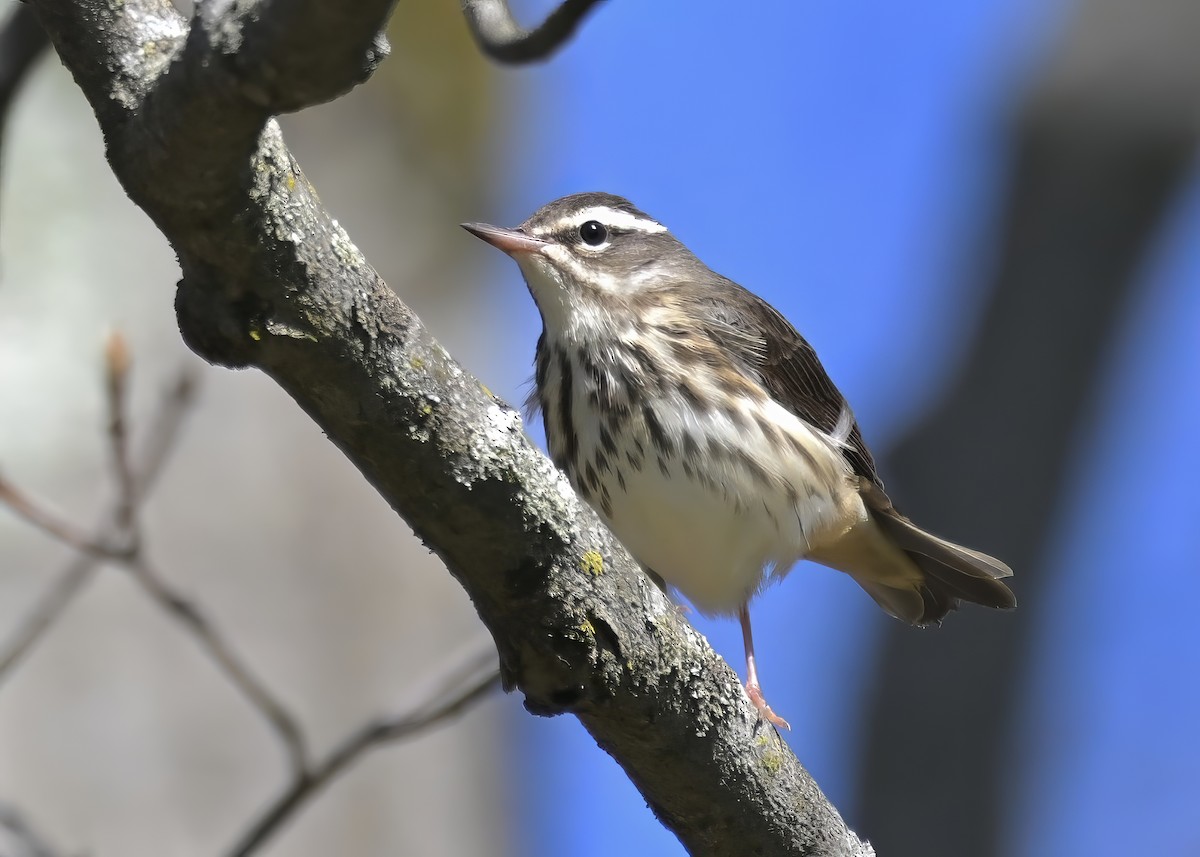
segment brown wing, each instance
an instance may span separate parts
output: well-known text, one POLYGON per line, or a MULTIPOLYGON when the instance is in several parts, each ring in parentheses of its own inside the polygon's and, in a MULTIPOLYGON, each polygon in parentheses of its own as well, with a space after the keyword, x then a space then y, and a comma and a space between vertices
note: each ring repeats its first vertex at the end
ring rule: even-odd
POLYGON ((710 337, 759 378, 760 382, 779 403, 817 429, 832 435, 847 418, 851 425, 842 452, 857 474, 883 489, 873 460, 846 400, 829 377, 812 347, 778 311, 765 301, 733 282, 725 280, 728 289, 708 289, 700 317, 710 337))
POLYGON ((1015 596, 1003 581, 1013 573, 1006 564, 982 553, 948 542, 917 527, 893 507, 875 470, 874 462, 845 400, 826 373, 814 351, 785 318, 763 300, 728 280, 725 288, 711 290, 697 299, 695 317, 724 352, 756 376, 776 400, 814 427, 830 434, 845 433, 843 454, 862 480, 860 488, 864 500, 885 535, 911 559, 923 577, 909 595, 867 574, 854 577, 887 611, 919 626, 937 623, 962 600, 1007 610, 1016 606, 1015 596))

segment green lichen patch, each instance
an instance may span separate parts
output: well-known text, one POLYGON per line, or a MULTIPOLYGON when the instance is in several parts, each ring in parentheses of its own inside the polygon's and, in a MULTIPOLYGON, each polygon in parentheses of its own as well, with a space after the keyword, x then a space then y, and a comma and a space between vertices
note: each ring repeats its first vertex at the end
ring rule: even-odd
POLYGON ((768 773, 773 774, 779 773, 783 766, 783 759, 782 755, 776 752, 767 752, 762 757, 763 764, 768 773))
POLYGON ((593 576, 601 576, 604 572, 604 562, 603 557, 598 551, 590 550, 584 553, 581 558, 580 563, 582 569, 593 576))

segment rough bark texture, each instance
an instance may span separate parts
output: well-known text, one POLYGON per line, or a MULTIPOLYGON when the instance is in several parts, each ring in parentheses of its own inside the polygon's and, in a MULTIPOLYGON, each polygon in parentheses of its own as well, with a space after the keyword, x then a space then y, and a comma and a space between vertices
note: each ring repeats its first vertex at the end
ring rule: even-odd
POLYGON ((33 4, 61 57, 97 112, 113 169, 132 199, 150 215, 177 252, 183 275, 175 298, 180 329, 193 350, 215 363, 258 367, 284 387, 434 551, 466 589, 497 643, 506 683, 522 690, 534 713, 573 712, 627 772, 658 816, 694 854, 869 855, 874 851, 855 837, 781 740, 757 721, 735 675, 673 608, 522 431, 521 417, 460 368, 384 283, 326 211, 285 147, 271 115, 335 97, 368 76, 387 49, 377 35, 391 10, 391 0, 365 0, 351 8, 318 0, 209 0, 189 26, 166 0, 36 0, 33 4))
POLYGON ((984 321, 953 391, 887 459, 908 513, 985 550, 998 552, 1017 570, 1019 609, 1012 615, 948 624, 933 637, 888 629, 872 681, 860 784, 863 828, 888 855, 1001 855, 1009 810, 1005 798, 1012 785, 1008 736, 1024 685, 1034 629, 1052 621, 1040 605, 1056 571, 1044 559, 1064 498, 1065 482, 1101 380, 1101 369, 1150 242, 1190 171, 1200 130, 1200 57, 1191 38, 1200 25, 1200 5, 1176 0, 1152 0, 1134 7, 1109 0, 1088 0, 1050 65, 1033 88, 1014 128, 1012 185, 1003 219, 1000 259, 984 321))

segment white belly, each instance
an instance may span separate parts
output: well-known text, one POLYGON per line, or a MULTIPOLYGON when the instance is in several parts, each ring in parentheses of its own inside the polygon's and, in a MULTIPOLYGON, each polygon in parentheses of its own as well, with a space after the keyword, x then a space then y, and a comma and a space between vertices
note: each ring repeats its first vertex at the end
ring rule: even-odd
MULTIPOLYGON (((615 533, 641 563, 653 570, 704 613, 734 613, 774 574, 781 576, 810 550, 840 536, 867 514, 852 482, 849 466, 833 443, 773 401, 747 402, 739 417, 715 410, 697 412, 679 397, 666 397, 651 407, 660 442, 657 448, 645 416, 636 410, 617 437, 618 455, 600 455, 605 467, 594 467, 594 480, 583 467, 577 487, 597 507, 615 533)), ((600 428, 603 420, 581 391, 576 401, 580 461, 594 464, 603 448, 600 428)))
POLYGON ((614 495, 609 526, 639 561, 685 595, 701 612, 710 613, 731 613, 750 598, 763 583, 769 566, 785 569, 805 551, 798 545, 788 543, 792 534, 782 533, 761 509, 756 514, 745 508, 738 509, 724 497, 709 490, 702 490, 676 470, 670 480, 662 478, 655 464, 654 469, 627 478, 628 492, 614 495))

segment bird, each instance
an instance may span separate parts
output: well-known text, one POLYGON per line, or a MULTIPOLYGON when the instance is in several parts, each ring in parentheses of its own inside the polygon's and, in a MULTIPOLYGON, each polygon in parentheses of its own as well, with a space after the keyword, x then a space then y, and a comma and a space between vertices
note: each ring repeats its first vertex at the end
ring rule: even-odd
POLYGON ((711 270, 664 225, 618 195, 587 191, 546 203, 516 228, 465 222, 462 227, 515 260, 544 323, 535 351, 535 379, 528 406, 542 415, 550 458, 644 568, 706 615, 737 615, 741 626, 746 660, 746 692, 761 720, 791 728, 767 703, 756 668, 749 603, 803 558, 847 574, 888 614, 916 626, 936 625, 961 602, 1011 610, 1017 599, 1004 581, 1013 571, 1000 560, 933 535, 899 513, 889 497, 849 404, 828 375, 812 346, 776 308, 741 285, 711 270))

